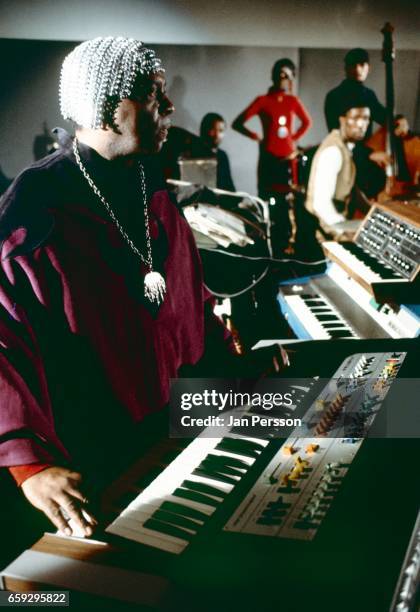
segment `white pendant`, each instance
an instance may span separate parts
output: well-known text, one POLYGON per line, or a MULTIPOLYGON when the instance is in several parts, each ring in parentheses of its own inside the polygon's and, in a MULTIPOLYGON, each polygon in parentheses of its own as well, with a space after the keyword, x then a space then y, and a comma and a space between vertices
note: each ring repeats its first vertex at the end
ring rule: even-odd
POLYGON ((147 273, 144 279, 144 283, 145 295, 149 300, 150 302, 159 304, 163 301, 166 291, 166 284, 164 279, 161 274, 157 272, 152 271, 147 273))

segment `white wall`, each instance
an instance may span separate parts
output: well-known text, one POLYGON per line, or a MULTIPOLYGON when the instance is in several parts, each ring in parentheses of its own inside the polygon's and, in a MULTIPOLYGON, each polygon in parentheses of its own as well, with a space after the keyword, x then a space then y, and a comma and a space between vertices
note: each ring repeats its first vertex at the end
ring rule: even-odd
POLYGON ((54 40, 81 40, 99 35, 117 35, 132 36, 150 42, 166 44, 202 44, 263 46, 337 47, 341 48, 359 46, 380 47, 379 31, 385 21, 391 21, 395 27, 397 44, 400 49, 418 49, 419 0, 285 0, 0 0, 0 37, 54 40))
MULTIPOLYGON (((342 80, 344 49, 305 49, 270 47, 207 46, 185 45, 152 45, 164 61, 168 83, 168 92, 176 107, 173 123, 196 133, 203 115, 211 111, 221 113, 229 124, 249 102, 269 88, 272 63, 281 56, 289 56, 300 66, 298 88, 299 94, 314 120, 314 125, 300 144, 309 146, 319 143, 326 133, 323 111, 323 104, 326 92, 342 80)), ((66 54, 73 48, 74 43, 35 41, 0 40, 0 56, 9 58, 2 66, 2 86, 0 93, 0 166, 6 175, 12 177, 22 168, 33 161, 32 149, 35 136, 41 133, 44 120, 50 129, 58 125, 65 126, 58 109, 58 82, 61 63, 66 54)), ((230 129, 226 133, 224 147, 230 156, 234 180, 238 189, 256 193, 256 171, 258 148, 256 143, 230 129)), ((396 63, 396 88, 397 110, 405 113, 411 123, 415 125, 415 106, 418 101, 417 82, 420 64, 420 52, 405 50, 398 52, 396 63)), ((378 51, 373 51, 368 84, 374 88, 379 98, 384 100, 384 69, 378 51)), ((259 121, 255 118, 250 126, 260 130, 259 121)))
MULTIPOLYGON (((133 36, 144 40, 159 50, 167 69, 169 89, 177 108, 173 123, 195 132, 203 115, 209 111, 221 112, 229 122, 257 95, 267 91, 272 63, 285 54, 301 63, 298 92, 316 122, 301 144, 310 145, 318 143, 325 134, 322 106, 326 92, 342 79, 342 59, 346 49, 360 45, 372 50, 372 73, 368 82, 383 101, 383 67, 379 55, 382 38, 380 30, 386 19, 394 23, 397 50, 396 73, 397 109, 405 112, 418 130, 420 118, 415 108, 418 97, 418 72, 420 57, 416 27, 420 18, 420 1, 414 0, 235 0, 0 0, 0 37, 20 44, 19 39, 33 45, 33 52, 17 57, 6 48, 2 65, 2 86, 0 92, 0 165, 8 176, 14 176, 20 168, 32 161, 33 138, 42 131, 42 124, 45 120, 50 128, 63 123, 58 111, 57 86, 60 63, 75 41, 106 34, 133 36)), ((255 192, 257 147, 255 143, 229 129, 224 147, 230 155, 237 188, 255 192)))
MULTIPOLYGON (((343 76, 343 61, 344 51, 323 49, 302 49, 300 53, 300 75, 299 92, 310 110, 314 123, 312 130, 302 139, 300 144, 304 146, 319 142, 326 134, 323 106, 326 92, 335 87, 343 76)), ((402 113, 408 118, 412 128, 420 130, 419 117, 416 113, 419 101, 418 90, 420 71, 420 52, 399 49, 396 53, 394 65, 395 97, 395 113, 402 113)), ((385 104, 385 70, 380 50, 370 50, 370 73, 365 84, 373 89, 381 102, 385 104)))
MULTIPOLYGON (((271 82, 270 75, 272 66, 277 59, 286 56, 299 63, 299 49, 283 48, 265 48, 202 46, 178 46, 174 47, 162 46, 155 46, 164 62, 168 81, 168 92, 175 105, 176 109, 172 119, 173 123, 197 134, 202 117, 208 112, 219 112, 229 124, 256 96, 266 92, 271 82)), ((256 193, 256 171, 258 152, 258 144, 228 128, 222 148, 229 154, 235 184, 238 189, 256 193)), ((261 132, 260 121, 255 118, 248 124, 251 128, 261 132)))

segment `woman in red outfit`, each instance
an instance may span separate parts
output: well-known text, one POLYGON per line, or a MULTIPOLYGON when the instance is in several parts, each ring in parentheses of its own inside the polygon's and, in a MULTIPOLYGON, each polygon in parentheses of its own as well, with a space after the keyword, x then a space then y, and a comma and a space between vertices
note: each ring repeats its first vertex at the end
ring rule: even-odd
POLYGON ((296 150, 296 143, 307 131, 310 127, 312 122, 308 113, 298 97, 290 93, 295 75, 295 65, 290 59, 284 58, 277 61, 272 68, 272 85, 266 94, 258 97, 236 118, 232 125, 233 129, 250 138, 260 143, 260 153, 258 167, 258 194, 265 199, 272 197, 276 199, 278 213, 274 215, 277 226, 282 226, 284 239, 287 240, 287 232, 283 230, 288 224, 287 206, 282 201, 289 188, 290 182, 296 182, 293 161, 293 156, 296 150), (262 137, 245 126, 246 121, 255 116, 259 116, 262 124, 263 132, 262 137), (300 121, 300 127, 295 131, 293 125, 295 115, 300 121))

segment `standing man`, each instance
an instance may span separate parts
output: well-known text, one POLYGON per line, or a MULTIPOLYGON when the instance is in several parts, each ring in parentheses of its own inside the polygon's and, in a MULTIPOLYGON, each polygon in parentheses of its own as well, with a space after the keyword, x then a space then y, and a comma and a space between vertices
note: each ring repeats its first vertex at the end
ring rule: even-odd
POLYGON ((364 138, 370 121, 370 111, 368 107, 363 105, 363 99, 354 98, 343 103, 339 115, 339 129, 333 129, 319 146, 312 163, 307 192, 306 206, 308 210, 318 216, 322 228, 328 232, 333 226, 346 220, 348 213, 348 206, 355 181, 356 171, 352 156, 355 144, 364 138))
POLYGON ((61 148, 20 173, 0 202, 0 466, 9 468, 28 500, 66 534, 73 533, 69 519, 88 536, 96 523, 87 503, 85 482, 106 483, 128 458, 141 450, 169 399, 169 383, 183 365, 195 364, 207 353, 229 358, 229 343, 223 327, 212 312, 208 293, 203 289, 201 264, 190 228, 149 171, 149 156, 158 152, 166 139, 174 106, 167 96, 164 70, 160 59, 140 42, 132 39, 107 37, 94 39, 78 45, 64 60, 60 82, 61 113, 76 126, 74 139, 61 131, 61 148), (148 435, 138 426, 149 423, 148 435))
POLYGON ((290 189, 290 183, 295 182, 294 171, 294 155, 296 151, 296 143, 307 131, 311 125, 311 118, 299 98, 291 93, 296 70, 294 63, 288 58, 282 58, 275 63, 272 69, 272 85, 266 94, 259 96, 234 120, 232 127, 240 133, 258 142, 260 146, 260 152, 258 166, 258 190, 259 196, 265 199, 273 197, 276 203, 273 215, 274 226, 272 235, 274 248, 280 252, 287 244, 290 230, 290 224, 288 216, 288 206, 285 196, 290 189), (245 123, 254 116, 258 116, 261 120, 263 135, 257 134, 246 127, 245 123), (299 119, 300 125, 296 131, 293 126, 295 117, 299 119))
POLYGON ((346 77, 337 87, 329 91, 325 99, 324 109, 327 126, 329 132, 334 129, 338 129, 340 125, 340 112, 347 99, 352 98, 356 96, 364 101, 364 105, 369 108, 371 118, 366 135, 368 138, 372 132, 372 120, 383 126, 386 121, 386 109, 379 101, 374 91, 364 84, 368 76, 370 70, 369 55, 365 49, 359 48, 354 48, 347 53, 344 58, 345 73, 346 77))

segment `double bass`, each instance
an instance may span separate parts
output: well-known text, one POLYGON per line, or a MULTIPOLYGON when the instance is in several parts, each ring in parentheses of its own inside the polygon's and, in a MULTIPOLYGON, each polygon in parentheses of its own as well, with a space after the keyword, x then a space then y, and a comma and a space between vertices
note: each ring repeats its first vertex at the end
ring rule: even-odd
POLYGON ((386 90, 386 123, 365 143, 375 151, 386 151, 390 160, 386 168, 386 183, 384 191, 378 194, 377 198, 379 202, 395 199, 418 199, 420 192, 420 137, 409 132, 404 135, 396 135, 396 121, 399 117, 394 115, 395 102, 393 64, 395 57, 395 50, 393 38, 394 28, 388 21, 381 31, 383 35, 382 59, 385 64, 386 90))

